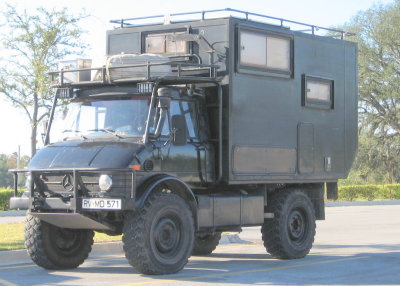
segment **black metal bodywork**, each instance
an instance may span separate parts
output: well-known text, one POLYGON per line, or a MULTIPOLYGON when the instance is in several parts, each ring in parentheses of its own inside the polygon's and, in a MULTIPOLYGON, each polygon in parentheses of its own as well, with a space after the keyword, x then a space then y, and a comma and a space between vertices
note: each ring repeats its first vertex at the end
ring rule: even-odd
MULTIPOLYGON (((330 191, 339 178, 346 177, 353 161, 357 146, 357 94, 356 45, 343 40, 345 32, 327 29, 339 33, 340 40, 314 35, 320 27, 268 17, 279 21, 280 25, 251 21, 248 16, 261 16, 247 12, 244 18, 205 19, 201 20, 149 25, 134 25, 136 19, 120 20, 121 27, 107 33, 107 55, 146 53, 148 35, 164 33, 175 41, 184 41, 185 53, 169 55, 169 62, 126 65, 122 69, 143 68, 147 71, 141 76, 113 79, 109 75, 119 68, 107 66, 93 69, 64 70, 52 74, 57 92, 53 112, 58 98, 90 98, 89 93, 109 99, 124 94, 149 97, 150 105, 144 136, 134 139, 118 138, 98 140, 73 140, 50 144, 49 129, 46 138, 46 146, 34 156, 27 171, 33 177, 28 198, 12 198, 11 207, 27 207, 31 213, 48 222, 65 228, 87 228, 119 232, 126 212, 140 208, 151 193, 161 188, 177 193, 188 201, 194 214, 197 228, 212 230, 237 229, 242 226, 263 224, 264 218, 271 218, 274 214, 263 214, 269 195, 290 186, 300 188, 308 194, 313 205, 317 219, 324 219, 324 183, 329 181, 330 191), (240 59, 242 46, 240 36, 243 31, 287 40, 290 44, 288 52, 290 62, 287 69, 260 68, 243 64, 240 59), (158 90, 167 89, 169 101, 194 102, 196 107, 192 112, 196 121, 197 129, 194 136, 188 136, 184 143, 175 141, 176 129, 170 128, 169 136, 157 136, 149 125, 151 117, 162 109, 165 97, 158 90), (122 203, 119 210, 95 209, 82 209, 82 201, 86 198, 119 198, 122 203), (307 84, 313 80, 328 85, 330 94, 328 104, 307 98, 307 84), (98 191, 95 181, 100 173, 114 176, 119 183, 108 192, 98 191), (81 82, 66 82, 66 74, 96 70, 99 76, 93 80, 81 82), (284 23, 303 25, 311 28, 311 34, 289 29, 284 23), (154 70, 163 65, 171 66, 171 74, 156 76, 154 70), (50 182, 50 176, 55 176, 58 181, 50 182), (72 184, 72 190, 64 192, 72 184)), ((16 191, 19 171, 15 170, 16 191)), ((168 120, 174 121, 168 112, 168 120)), ((230 9, 225 11, 241 12, 230 9)))

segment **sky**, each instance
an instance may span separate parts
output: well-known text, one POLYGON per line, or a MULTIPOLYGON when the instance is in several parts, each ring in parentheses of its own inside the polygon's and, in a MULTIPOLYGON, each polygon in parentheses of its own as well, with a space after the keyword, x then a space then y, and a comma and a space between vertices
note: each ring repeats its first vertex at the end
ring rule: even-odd
MULTIPOLYGON (((6 2, 22 10, 34 11, 37 7, 54 8, 68 7, 70 13, 78 14, 84 9, 90 16, 81 23, 82 28, 87 32, 82 39, 91 46, 86 52, 85 58, 93 58, 93 65, 100 65, 105 55, 105 31, 115 28, 115 24, 110 24, 110 20, 164 14, 230 8, 267 15, 325 27, 337 26, 347 22, 360 11, 365 10, 379 3, 385 4, 393 2, 393 0, 289 0, 205 0, 198 1, 184 0, 150 0, 146 1, 128 0, 66 0, 35 0, 12 0, 6 1, 0 0, 0 7, 2 11, 6 2)), ((22 155, 30 155, 30 130, 28 118, 21 110, 15 108, 0 95, 0 127, 3 135, 0 141, 0 153, 9 154, 17 151, 20 145, 22 155)), ((41 139, 38 138, 40 148, 41 139)))

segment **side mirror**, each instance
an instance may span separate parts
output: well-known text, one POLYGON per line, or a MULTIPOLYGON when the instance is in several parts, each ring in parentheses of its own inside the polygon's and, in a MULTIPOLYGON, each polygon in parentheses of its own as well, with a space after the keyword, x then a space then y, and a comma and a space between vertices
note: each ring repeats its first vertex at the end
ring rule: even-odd
POLYGON ((172 123, 173 141, 172 141, 174 145, 178 146, 182 146, 186 145, 187 141, 187 129, 185 117, 182 115, 173 115, 172 118, 172 123))
POLYGON ((164 122, 168 115, 168 110, 170 107, 171 98, 169 97, 170 95, 170 90, 167 88, 160 88, 158 91, 158 103, 157 108, 159 112, 159 115, 155 124, 155 129, 154 134, 157 139, 161 134, 164 124, 164 122))

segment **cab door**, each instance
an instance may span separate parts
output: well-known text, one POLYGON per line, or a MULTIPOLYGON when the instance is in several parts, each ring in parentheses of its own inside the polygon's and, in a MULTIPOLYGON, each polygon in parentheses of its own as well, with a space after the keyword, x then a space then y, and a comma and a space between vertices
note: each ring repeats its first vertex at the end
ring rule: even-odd
POLYGON ((180 178, 186 182, 193 183, 203 183, 207 181, 206 168, 206 152, 207 146, 199 138, 199 132, 198 107, 196 101, 188 100, 172 100, 170 105, 169 114, 169 119, 164 123, 163 134, 168 134, 168 136, 163 136, 164 144, 161 150, 161 171, 175 176, 180 178), (187 135, 187 141, 185 145, 177 146, 172 143, 172 133, 171 119, 173 115, 183 115, 186 121, 187 135))

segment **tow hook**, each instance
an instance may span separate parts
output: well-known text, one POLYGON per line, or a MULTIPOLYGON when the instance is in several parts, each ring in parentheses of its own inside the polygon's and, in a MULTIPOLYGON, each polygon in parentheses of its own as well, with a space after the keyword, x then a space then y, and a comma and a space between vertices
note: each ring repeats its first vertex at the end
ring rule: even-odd
POLYGON ((35 210, 43 208, 45 200, 45 198, 39 197, 34 197, 32 205, 35 210))

